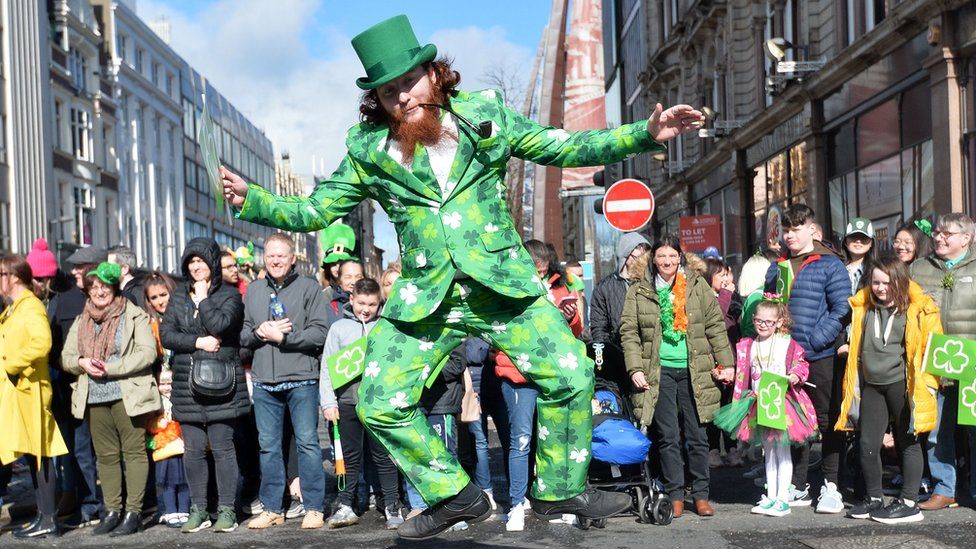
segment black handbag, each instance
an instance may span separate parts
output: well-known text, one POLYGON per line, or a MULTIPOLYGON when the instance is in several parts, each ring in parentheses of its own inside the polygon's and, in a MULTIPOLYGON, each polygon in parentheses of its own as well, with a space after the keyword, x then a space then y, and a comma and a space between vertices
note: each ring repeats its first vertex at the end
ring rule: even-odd
POLYGON ((218 359, 204 359, 194 360, 191 355, 190 388, 192 393, 196 396, 215 398, 222 398, 233 394, 236 388, 236 367, 234 363, 218 359))

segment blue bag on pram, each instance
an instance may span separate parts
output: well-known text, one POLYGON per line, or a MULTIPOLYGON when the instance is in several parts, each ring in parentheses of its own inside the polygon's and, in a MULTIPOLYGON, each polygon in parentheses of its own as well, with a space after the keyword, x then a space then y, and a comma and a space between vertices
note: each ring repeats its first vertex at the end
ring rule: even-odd
POLYGON ((616 394, 611 390, 600 389, 595 392, 594 398, 599 405, 600 411, 594 415, 594 426, 592 436, 592 455, 594 459, 613 465, 625 465, 642 463, 647 457, 651 442, 625 416, 616 394))

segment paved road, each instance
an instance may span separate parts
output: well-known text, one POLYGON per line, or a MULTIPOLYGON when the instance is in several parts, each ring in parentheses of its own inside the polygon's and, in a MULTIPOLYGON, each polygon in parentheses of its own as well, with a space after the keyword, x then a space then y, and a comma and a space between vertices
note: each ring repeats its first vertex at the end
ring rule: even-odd
MULTIPOLYGON (((338 531, 323 530, 312 532, 299 530, 300 520, 288 521, 284 526, 264 531, 249 531, 244 528, 229 534, 204 533, 185 535, 163 526, 152 526, 136 536, 116 539, 92 535, 91 528, 71 531, 59 540, 34 543, 17 541, 7 531, 0 536, 0 547, 54 547, 77 548, 133 547, 170 549, 186 547, 215 548, 297 548, 331 546, 346 547, 422 547, 426 549, 441 547, 597 547, 604 549, 628 547, 704 547, 715 549, 723 547, 808 547, 825 549, 848 547, 896 547, 901 548, 976 547, 976 512, 966 507, 926 514, 922 523, 893 527, 831 515, 816 515, 810 508, 797 510, 789 517, 773 519, 749 514, 749 509, 761 490, 740 476, 746 469, 713 469, 712 495, 717 516, 705 520, 690 513, 666 526, 641 524, 635 517, 621 517, 610 520, 606 528, 585 531, 563 524, 553 525, 530 516, 522 533, 507 533, 498 519, 471 526, 467 531, 447 534, 432 542, 417 544, 399 542, 394 533, 384 530, 378 513, 370 510, 359 525, 338 531)), ((27 498, 29 479, 21 474, 10 491, 19 499, 27 498)), ((493 447, 495 465, 500 464, 500 449, 493 447)))

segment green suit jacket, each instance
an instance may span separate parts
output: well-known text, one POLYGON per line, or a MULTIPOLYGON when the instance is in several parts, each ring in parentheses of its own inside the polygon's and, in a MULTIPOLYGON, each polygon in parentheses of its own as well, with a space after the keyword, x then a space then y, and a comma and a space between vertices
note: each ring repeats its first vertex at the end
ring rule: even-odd
POLYGON ((458 270, 501 294, 516 298, 544 295, 545 289, 515 227, 503 195, 507 161, 512 155, 538 164, 572 167, 603 165, 622 161, 643 152, 663 148, 647 133, 645 121, 610 129, 573 132, 542 126, 505 107, 500 92, 488 90, 472 93, 459 92, 449 103, 456 112, 475 123, 491 120, 494 133, 483 140, 464 124, 458 124, 459 145, 447 182, 447 196, 443 196, 424 149, 419 146, 410 171, 383 151, 390 130, 385 126, 361 123, 350 129, 346 138, 347 154, 331 177, 319 181, 309 197, 283 197, 251 184, 238 218, 286 230, 304 232, 322 230, 370 197, 378 202, 395 226, 401 252, 402 274, 392 289, 382 315, 392 320, 416 321, 431 315, 443 300, 458 270))

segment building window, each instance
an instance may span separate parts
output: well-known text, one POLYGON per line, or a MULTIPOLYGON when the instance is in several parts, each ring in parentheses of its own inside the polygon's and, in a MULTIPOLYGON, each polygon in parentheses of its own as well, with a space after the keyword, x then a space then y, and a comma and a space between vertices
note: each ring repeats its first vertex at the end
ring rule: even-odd
POLYGON ((166 94, 172 97, 176 94, 174 82, 174 75, 167 71, 165 81, 165 90, 166 94))
POLYGON ((86 186, 76 186, 73 188, 74 208, 74 223, 72 240, 75 244, 82 245, 91 245, 93 242, 93 236, 92 232, 94 211, 95 209, 93 196, 90 188, 86 186))
POLYGON ((116 33, 116 57, 120 59, 120 60, 124 60, 126 56, 126 36, 120 33, 116 33))
POLYGON ((71 73, 72 83, 75 89, 81 91, 86 91, 87 59, 78 48, 71 48, 69 55, 69 72, 71 73))
POLYGON ((886 0, 846 0, 843 5, 845 23, 844 27, 845 33, 844 47, 849 46, 862 36, 872 30, 884 20, 887 14, 886 0))
POLYGON ((847 221, 854 216, 867 217, 875 223, 877 241, 880 249, 887 249, 894 230, 904 220, 932 215, 934 211, 935 186, 934 182, 931 110, 929 82, 925 81, 884 102, 827 133, 827 171, 832 235, 835 240, 842 238, 847 221))
POLYGON ((103 123, 102 128, 102 144, 101 158, 103 163, 103 167, 111 171, 115 172, 114 143, 113 125, 103 123))
POLYGON ((140 48, 136 48, 135 63, 134 68, 138 73, 143 74, 144 66, 144 51, 140 48))
POLYGON ((154 86, 159 87, 161 82, 160 77, 160 68, 158 63, 154 61, 151 64, 151 80, 154 86))
POLYGON ((71 112, 72 138, 72 151, 75 157, 79 159, 92 162, 92 155, 90 138, 91 130, 91 115, 86 111, 82 109, 72 108, 71 112))
POLYGON ((183 114, 183 132, 185 137, 195 140, 196 136, 194 118, 194 106, 190 100, 186 98, 182 98, 183 114))
POLYGON ((63 150, 62 128, 63 126, 63 111, 64 109, 63 102, 59 100, 55 100, 54 105, 54 128, 53 133, 56 148, 63 150))

